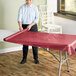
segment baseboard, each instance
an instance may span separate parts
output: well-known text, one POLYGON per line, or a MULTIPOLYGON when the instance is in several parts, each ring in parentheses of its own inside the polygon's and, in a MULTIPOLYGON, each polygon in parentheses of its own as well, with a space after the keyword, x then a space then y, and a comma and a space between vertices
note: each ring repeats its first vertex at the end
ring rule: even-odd
MULTIPOLYGON (((10 48, 0 49, 0 53, 4 53, 16 51, 21 51, 22 50, 22 46, 17 46, 19 47, 14 47, 10 48)), ((31 46, 29 46, 29 49, 31 49, 31 46)))

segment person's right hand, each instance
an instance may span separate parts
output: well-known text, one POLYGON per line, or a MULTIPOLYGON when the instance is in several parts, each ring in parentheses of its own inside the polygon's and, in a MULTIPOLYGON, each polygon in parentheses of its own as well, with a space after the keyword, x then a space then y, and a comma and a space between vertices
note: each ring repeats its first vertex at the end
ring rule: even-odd
POLYGON ((22 31, 24 29, 21 27, 19 27, 19 30, 22 31))

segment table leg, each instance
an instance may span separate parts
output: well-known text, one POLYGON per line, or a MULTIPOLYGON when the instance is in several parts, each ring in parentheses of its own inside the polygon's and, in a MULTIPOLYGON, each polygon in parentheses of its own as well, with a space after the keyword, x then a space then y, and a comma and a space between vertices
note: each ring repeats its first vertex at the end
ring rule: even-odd
POLYGON ((69 72, 69 65, 67 57, 67 52, 65 52, 65 57, 67 65, 67 72, 69 72))
POLYGON ((61 69, 62 61, 62 51, 59 51, 60 57, 59 67, 59 71, 58 76, 60 76, 61 69))
POLYGON ((45 50, 50 53, 51 55, 54 56, 54 57, 59 62, 59 72, 58 72, 58 76, 60 76, 60 73, 61 73, 61 66, 62 66, 62 64, 64 64, 66 62, 67 63, 67 72, 69 72, 69 63, 68 63, 68 59, 67 59, 67 52, 65 52, 65 59, 64 58, 62 58, 62 51, 61 50, 59 51, 59 57, 58 56, 56 57, 56 55, 54 55, 52 52, 49 51, 49 50, 44 48, 44 50, 45 50), (60 58, 58 59, 58 58, 60 58), (57 57, 58 57, 58 58, 57 57), (63 61, 62 60, 63 60, 63 61))

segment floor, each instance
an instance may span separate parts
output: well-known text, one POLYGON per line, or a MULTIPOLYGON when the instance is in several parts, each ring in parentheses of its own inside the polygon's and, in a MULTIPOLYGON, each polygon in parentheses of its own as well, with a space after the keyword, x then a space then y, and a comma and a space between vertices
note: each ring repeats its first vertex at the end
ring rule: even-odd
MULTIPOLYGON (((24 64, 20 64, 20 62, 22 58, 22 51, 11 52, 7 53, 0 54, 0 76, 58 76, 58 72, 59 64, 55 58, 47 52, 41 49, 39 49, 39 58, 40 64, 34 64, 32 52, 32 50, 29 50, 27 61, 28 62, 24 64)), ((67 72, 66 62, 63 66, 62 64, 61 75, 62 76, 76 76, 76 55, 70 56, 68 54, 68 58, 70 66, 70 72, 67 72)), ((50 51, 57 55, 59 55, 59 51, 57 50, 52 50, 54 51, 50 51)), ((64 58, 64 53, 63 56, 64 58)))

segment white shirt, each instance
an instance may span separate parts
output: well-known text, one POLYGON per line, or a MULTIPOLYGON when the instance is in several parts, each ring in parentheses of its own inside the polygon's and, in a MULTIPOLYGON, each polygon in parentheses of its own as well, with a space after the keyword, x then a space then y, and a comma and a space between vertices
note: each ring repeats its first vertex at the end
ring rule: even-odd
POLYGON ((18 21, 21 21, 23 25, 24 24, 31 24, 33 22, 38 23, 39 18, 39 14, 38 10, 36 6, 32 4, 29 6, 25 3, 26 4, 22 5, 19 9, 18 16, 18 21))

